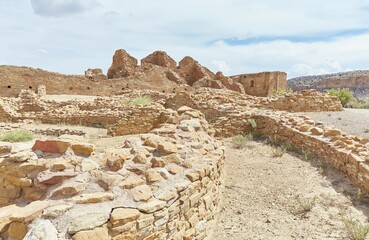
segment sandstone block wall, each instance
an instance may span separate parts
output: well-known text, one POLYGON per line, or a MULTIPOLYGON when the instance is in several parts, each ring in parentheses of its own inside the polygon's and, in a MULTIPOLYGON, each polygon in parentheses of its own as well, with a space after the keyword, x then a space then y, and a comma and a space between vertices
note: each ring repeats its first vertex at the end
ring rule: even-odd
POLYGON ((244 74, 230 77, 233 79, 242 84, 244 88, 246 94, 254 96, 259 96, 264 97, 272 95, 273 92, 287 88, 287 74, 283 72, 263 72, 259 73, 249 74, 244 74))
POLYGON ((76 240, 91 239, 147 239, 210 239, 214 226, 221 185, 224 159, 224 146, 208 134, 209 128, 201 113, 189 108, 182 108, 167 115, 167 119, 172 121, 155 129, 151 133, 129 137, 121 148, 109 148, 102 152, 94 152, 96 148, 92 144, 70 142, 66 140, 56 140, 38 141, 32 146, 25 147, 20 151, 14 144, 7 147, 0 145, 0 149, 5 150, 5 157, 1 158, 0 173, 0 211, 0 237, 7 239, 36 239, 43 234, 48 239, 72 239, 76 240))
POLYGON ((265 99, 265 101, 261 100, 262 105, 270 109, 279 110, 283 110, 291 112, 309 112, 332 111, 342 111, 343 108, 338 98, 327 95, 329 94, 320 93, 314 90, 301 90, 303 91, 290 94, 286 95, 275 98, 265 99))

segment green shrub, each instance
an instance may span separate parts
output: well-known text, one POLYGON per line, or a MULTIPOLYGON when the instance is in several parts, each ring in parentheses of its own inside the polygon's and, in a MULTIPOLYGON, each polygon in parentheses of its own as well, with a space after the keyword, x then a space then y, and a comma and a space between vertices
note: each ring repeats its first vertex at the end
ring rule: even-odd
POLYGON ((0 139, 1 141, 10 142, 22 142, 31 141, 33 138, 33 134, 30 132, 26 130, 16 130, 5 133, 0 139))
POLYGON ((232 139, 232 143, 234 147, 238 149, 242 149, 246 146, 247 142, 247 139, 242 135, 241 134, 234 136, 232 139))
POLYGON ((257 126, 257 124, 255 120, 255 119, 250 118, 252 119, 247 119, 247 121, 251 126, 253 130, 255 130, 257 126))
POLYGON ((145 105, 152 102, 152 99, 148 97, 137 97, 133 99, 129 102, 133 105, 145 105))
POLYGON ((343 89, 338 89, 340 90, 332 89, 328 90, 327 92, 329 95, 337 97, 340 101, 343 107, 348 107, 348 104, 353 101, 354 101, 355 98, 354 98, 353 94, 349 89, 345 88, 343 89))
POLYGON ((364 225, 357 221, 352 219, 344 218, 343 221, 348 237, 352 240, 365 240, 369 232, 369 225, 364 225))

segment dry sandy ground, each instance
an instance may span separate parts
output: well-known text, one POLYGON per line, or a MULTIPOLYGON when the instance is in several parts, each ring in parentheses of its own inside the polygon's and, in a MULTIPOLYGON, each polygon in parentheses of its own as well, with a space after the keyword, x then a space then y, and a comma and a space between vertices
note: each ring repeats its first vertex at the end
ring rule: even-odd
POLYGON ((369 109, 345 109, 341 112, 331 112, 301 113, 309 116, 313 119, 318 121, 322 121, 325 125, 330 126, 334 126, 339 129, 341 129, 347 132, 355 135, 369 138, 369 109))
POLYGON ((365 224, 369 215, 369 201, 363 197, 358 189, 353 186, 345 177, 326 166, 318 167, 317 159, 311 159, 307 161, 301 160, 296 153, 286 153, 281 157, 273 157, 274 148, 261 142, 251 142, 250 146, 240 150, 233 148, 230 139, 226 140, 227 147, 225 169, 225 185, 221 201, 221 210, 216 231, 213 240, 276 239, 348 239, 342 220, 344 217, 358 220, 365 224), (310 212, 302 209, 303 201, 312 201, 315 197, 315 203, 310 212))

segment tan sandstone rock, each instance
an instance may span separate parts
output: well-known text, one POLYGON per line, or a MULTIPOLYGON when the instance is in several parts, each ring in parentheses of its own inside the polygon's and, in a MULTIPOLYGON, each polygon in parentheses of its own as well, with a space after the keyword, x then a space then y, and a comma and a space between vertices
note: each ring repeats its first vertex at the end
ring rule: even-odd
POLYGON ((77 217, 73 219, 68 228, 68 233, 71 234, 86 230, 91 230, 104 224, 108 221, 108 217, 102 214, 96 213, 92 213, 94 214, 88 214, 80 216, 77 217))
POLYGON ((124 50, 123 49, 119 49, 118 51, 117 49, 113 57, 113 61, 111 66, 108 71, 107 75, 108 79, 117 78, 122 78, 130 76, 134 74, 136 70, 137 64, 137 60, 130 55, 124 50))

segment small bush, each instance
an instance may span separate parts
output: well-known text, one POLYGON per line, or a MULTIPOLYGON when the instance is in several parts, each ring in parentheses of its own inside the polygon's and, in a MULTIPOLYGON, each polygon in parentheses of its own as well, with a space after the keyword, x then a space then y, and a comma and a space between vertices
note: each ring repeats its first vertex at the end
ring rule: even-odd
POLYGON ((152 99, 148 97, 139 97, 132 99, 130 103, 133 105, 145 105, 152 102, 152 99))
POLYGON ((232 143, 234 147, 238 149, 242 149, 246 147, 247 143, 247 139, 242 135, 241 134, 234 136, 232 139, 232 143))
POLYGON ((299 205, 300 209, 303 214, 305 214, 311 211, 316 204, 316 197, 312 198, 297 198, 297 201, 299 205))
POLYGON ((352 240, 365 240, 369 232, 369 225, 364 225, 357 221, 353 219, 349 218, 344 218, 343 221, 348 237, 352 240))
POLYGON ((33 138, 33 134, 30 132, 26 130, 13 130, 15 131, 11 131, 5 134, 0 139, 1 141, 10 142, 22 142, 31 141, 33 138))
POLYGON ((345 88, 343 89, 338 89, 340 90, 332 89, 328 90, 327 93, 332 96, 336 96, 340 101, 343 107, 348 107, 348 104, 354 100, 355 99, 352 92, 349 89, 345 88))
POLYGON ((369 128, 365 128, 364 131, 364 133, 369 133, 369 128))
POLYGON ((278 147, 274 149, 273 152, 272 156, 278 158, 276 157, 281 157, 285 154, 283 153, 286 153, 286 148, 284 147, 278 147))
POLYGON ((257 124, 255 120, 256 119, 247 119, 248 122, 251 126, 253 130, 255 130, 257 126, 257 124))

